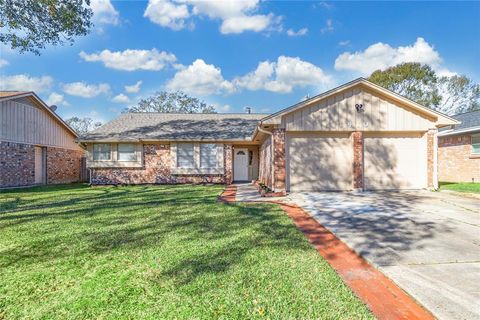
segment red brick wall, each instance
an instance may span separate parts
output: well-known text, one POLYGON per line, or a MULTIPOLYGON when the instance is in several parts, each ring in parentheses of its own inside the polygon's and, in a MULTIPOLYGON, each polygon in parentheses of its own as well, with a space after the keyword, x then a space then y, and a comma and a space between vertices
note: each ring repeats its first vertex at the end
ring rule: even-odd
POLYGON ((0 187, 7 187, 24 186, 34 184, 35 180, 35 149, 33 145, 5 142, 0 142, 0 187))
POLYGON ((364 189, 364 179, 363 174, 364 170, 363 157, 363 132, 352 132, 353 146, 353 175, 354 175, 353 179, 354 189, 364 189))
POLYGON ((480 182, 480 157, 476 156, 472 156, 471 152, 472 148, 470 135, 455 135, 457 136, 443 137, 439 137, 438 144, 438 167, 439 181, 452 182, 471 182, 473 178, 475 182, 480 182))
POLYGON ((434 177, 434 141, 436 132, 431 130, 427 132, 427 187, 430 188, 437 187, 435 186, 434 177))
POLYGON ((274 187, 274 192, 281 192, 286 190, 286 183, 285 185, 286 177, 286 173, 285 150, 285 129, 278 128, 273 130, 272 136, 273 138, 273 155, 274 187))
POLYGON ((78 150, 72 150, 54 147, 47 147, 47 183, 52 184, 71 183, 80 181, 81 159, 84 154, 84 151, 78 150))
POLYGON ((259 182, 260 182, 266 185, 270 188, 272 188, 272 160, 272 149, 271 145, 272 141, 270 135, 262 144, 260 147, 259 156, 259 182))
POLYGON ((144 165, 140 168, 97 168, 91 169, 92 184, 163 184, 192 183, 196 184, 203 183, 210 183, 227 184, 232 182, 232 145, 224 145, 224 159, 225 173, 212 175, 172 175, 170 170, 171 166, 170 145, 152 144, 148 145, 143 145, 144 159, 144 165))

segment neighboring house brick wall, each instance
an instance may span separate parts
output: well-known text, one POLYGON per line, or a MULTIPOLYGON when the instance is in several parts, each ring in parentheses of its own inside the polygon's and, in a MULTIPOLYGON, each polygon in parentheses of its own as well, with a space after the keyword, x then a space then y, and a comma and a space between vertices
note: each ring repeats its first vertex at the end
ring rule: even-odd
POLYGON ((33 184, 35 181, 35 149, 33 145, 9 142, 0 142, 0 187, 8 187, 23 186, 33 184))
POLYGON ((170 145, 166 144, 147 144, 143 145, 144 159, 144 165, 140 168, 91 168, 92 175, 91 180, 91 184, 165 184, 188 183, 198 184, 203 183, 208 183, 227 184, 232 182, 232 145, 224 145, 224 151, 225 173, 220 175, 219 174, 205 175, 171 175, 171 164, 170 145))
POLYGON ((71 183, 80 181, 81 159, 84 153, 83 151, 77 150, 73 150, 55 147, 47 147, 47 183, 50 184, 71 183))
POLYGON ((444 137, 439 137, 438 146, 438 165, 439 181, 452 182, 471 182, 473 178, 475 182, 480 182, 480 157, 476 156, 472 156, 471 152, 472 148, 471 143, 471 135, 454 135, 456 136, 444 137))

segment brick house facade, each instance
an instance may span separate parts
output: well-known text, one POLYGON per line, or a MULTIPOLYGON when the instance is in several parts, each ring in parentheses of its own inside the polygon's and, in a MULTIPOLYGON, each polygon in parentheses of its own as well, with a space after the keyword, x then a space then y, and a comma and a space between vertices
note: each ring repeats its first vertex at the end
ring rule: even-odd
POLYGON ((472 154, 472 134, 461 134, 452 136, 439 137, 438 142, 438 158, 439 164, 438 168, 439 180, 446 182, 480 182, 480 154, 478 155, 472 154))
POLYGON ((0 114, 2 121, 2 127, 0 131, 0 188, 26 186, 41 184, 53 184, 79 182, 81 174, 81 160, 84 155, 84 150, 74 141, 78 136, 60 117, 32 92, 0 92, 0 114))
POLYGON ((233 181, 257 180, 276 193, 283 194, 290 191, 318 191, 409 189, 431 188, 437 186, 436 145, 437 127, 456 124, 455 120, 415 103, 362 79, 358 79, 271 115, 245 114, 184 114, 132 113, 124 114, 78 140, 87 148, 87 165, 91 170, 91 184, 120 184, 229 183, 233 181))

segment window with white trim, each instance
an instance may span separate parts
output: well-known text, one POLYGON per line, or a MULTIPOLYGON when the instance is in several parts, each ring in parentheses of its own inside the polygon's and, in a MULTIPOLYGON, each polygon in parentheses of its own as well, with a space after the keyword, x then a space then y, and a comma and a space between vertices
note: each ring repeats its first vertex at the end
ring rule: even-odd
POLYGON ((136 148, 135 144, 128 144, 122 143, 117 145, 117 160, 120 161, 136 161, 136 148))
POLYGON ((473 135, 472 138, 472 154, 476 154, 480 155, 480 135, 473 135))
POLYGON ((200 167, 203 168, 216 168, 217 166, 217 145, 215 144, 200 144, 200 167))
POLYGON ((194 147, 193 143, 178 143, 177 146, 177 167, 180 168, 194 168, 194 162, 195 164, 194 155, 194 147))
POLYGON ((93 144, 93 160, 96 161, 107 161, 111 160, 111 144, 93 144))

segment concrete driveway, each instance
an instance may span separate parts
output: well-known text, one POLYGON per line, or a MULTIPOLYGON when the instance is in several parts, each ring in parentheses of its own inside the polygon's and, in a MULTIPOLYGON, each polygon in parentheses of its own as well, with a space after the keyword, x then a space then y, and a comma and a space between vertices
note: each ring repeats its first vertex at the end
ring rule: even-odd
POLYGON ((291 199, 306 210, 320 222, 358 253, 378 268, 429 310, 439 319, 480 319, 480 200, 461 197, 455 195, 425 191, 410 192, 354 193, 294 193, 290 195, 291 199))

